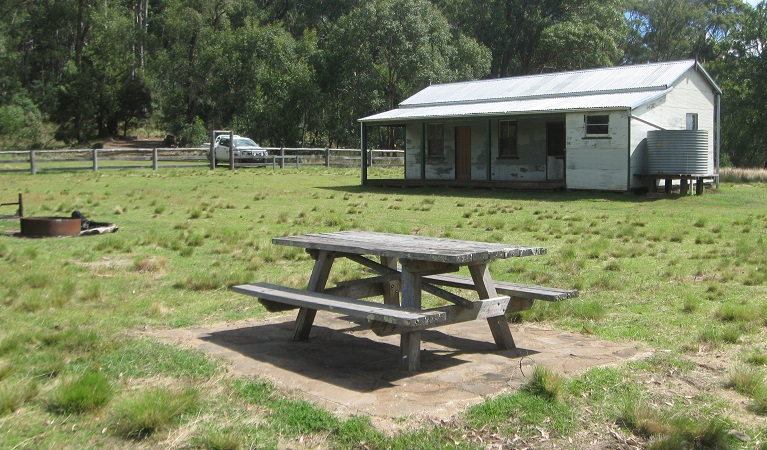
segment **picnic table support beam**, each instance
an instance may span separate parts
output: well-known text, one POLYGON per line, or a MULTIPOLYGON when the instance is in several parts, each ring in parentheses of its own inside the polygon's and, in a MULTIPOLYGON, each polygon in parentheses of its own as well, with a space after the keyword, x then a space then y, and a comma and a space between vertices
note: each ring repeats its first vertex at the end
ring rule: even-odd
MULTIPOLYGON (((383 283, 383 296, 385 304, 398 306, 400 304, 399 295, 400 283, 396 280, 388 280, 383 283)), ((381 256, 381 264, 396 271, 398 262, 397 258, 381 256)))
MULTIPOLYGON (((317 255, 314 267, 307 288, 308 291, 320 292, 324 290, 328 280, 335 256, 333 252, 324 251, 320 251, 317 255)), ((293 340, 300 341, 307 341, 316 315, 316 310, 302 307, 299 311, 295 324, 293 340)))
MULTIPOLYGON (((498 297, 497 293, 490 274, 487 262, 482 264, 472 265, 468 266, 474 284, 480 299, 486 299, 498 297)), ((504 315, 493 317, 488 317, 487 321, 496 344, 499 349, 514 349, 516 346, 507 321, 504 315)))
MULTIPOLYGON (((402 307, 421 310, 422 282, 422 278, 419 273, 411 271, 409 261, 401 260, 402 268, 401 275, 402 307)), ((400 369, 407 371, 417 371, 420 367, 420 354, 421 332, 419 331, 401 333, 400 338, 400 369)))

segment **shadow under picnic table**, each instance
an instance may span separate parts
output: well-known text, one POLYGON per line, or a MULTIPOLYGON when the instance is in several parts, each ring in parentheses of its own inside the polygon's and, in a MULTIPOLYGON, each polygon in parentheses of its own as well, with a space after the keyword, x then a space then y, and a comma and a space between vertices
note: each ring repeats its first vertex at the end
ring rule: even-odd
MULTIPOLYGON (((368 327, 344 316, 327 317, 313 327, 309 342, 292 341, 294 322, 292 316, 286 316, 284 321, 212 332, 199 338, 204 341, 231 350, 256 361, 312 379, 359 392, 369 392, 393 386, 396 381, 412 377, 413 373, 398 369, 399 335, 382 337, 376 336, 368 327)), ((477 321, 476 326, 480 333, 487 335, 485 341, 444 333, 437 328, 422 331, 421 368, 418 372, 426 374, 435 372, 473 362, 461 356, 468 354, 479 355, 493 355, 507 359, 523 358, 538 353, 527 349, 498 350, 486 325, 481 321, 477 321)))

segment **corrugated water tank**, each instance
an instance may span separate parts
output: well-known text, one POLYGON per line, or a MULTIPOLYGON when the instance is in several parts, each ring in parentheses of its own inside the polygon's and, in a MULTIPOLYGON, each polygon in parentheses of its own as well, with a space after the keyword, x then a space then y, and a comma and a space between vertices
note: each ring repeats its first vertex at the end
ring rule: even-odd
POLYGON ((708 164, 709 160, 708 153, 708 132, 704 130, 655 130, 648 132, 647 141, 647 165, 649 174, 705 175, 710 174, 708 164))

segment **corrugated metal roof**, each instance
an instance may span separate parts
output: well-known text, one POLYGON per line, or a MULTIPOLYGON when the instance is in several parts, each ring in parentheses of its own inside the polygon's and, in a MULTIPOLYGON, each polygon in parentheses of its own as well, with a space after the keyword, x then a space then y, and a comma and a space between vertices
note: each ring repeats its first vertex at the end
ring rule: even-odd
POLYGON ((482 115, 498 115, 519 113, 634 108, 664 94, 687 71, 694 67, 700 70, 716 91, 721 92, 711 78, 695 60, 626 66, 489 80, 463 82, 429 86, 401 103, 398 109, 360 119, 361 122, 381 122, 395 120, 414 120, 420 118, 443 118, 482 115))
POLYGON ((428 119, 480 116, 496 116, 522 114, 617 109, 631 109, 642 104, 649 102, 664 95, 671 90, 666 89, 658 91, 610 94, 602 94, 539 98, 517 100, 474 103, 435 105, 418 107, 400 108, 359 119, 363 122, 386 122, 428 119))

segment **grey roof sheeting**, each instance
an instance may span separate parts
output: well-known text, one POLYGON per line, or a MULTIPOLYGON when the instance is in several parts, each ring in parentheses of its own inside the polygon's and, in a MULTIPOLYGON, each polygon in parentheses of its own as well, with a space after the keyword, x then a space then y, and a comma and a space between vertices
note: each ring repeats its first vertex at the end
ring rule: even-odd
POLYGON ((361 122, 397 122, 422 119, 449 118, 522 114, 541 112, 556 112, 616 109, 632 109, 665 95, 682 75, 693 67, 699 70, 717 92, 721 91, 704 69, 694 60, 627 66, 559 73, 445 84, 429 86, 402 102, 399 108, 360 119, 361 122))

